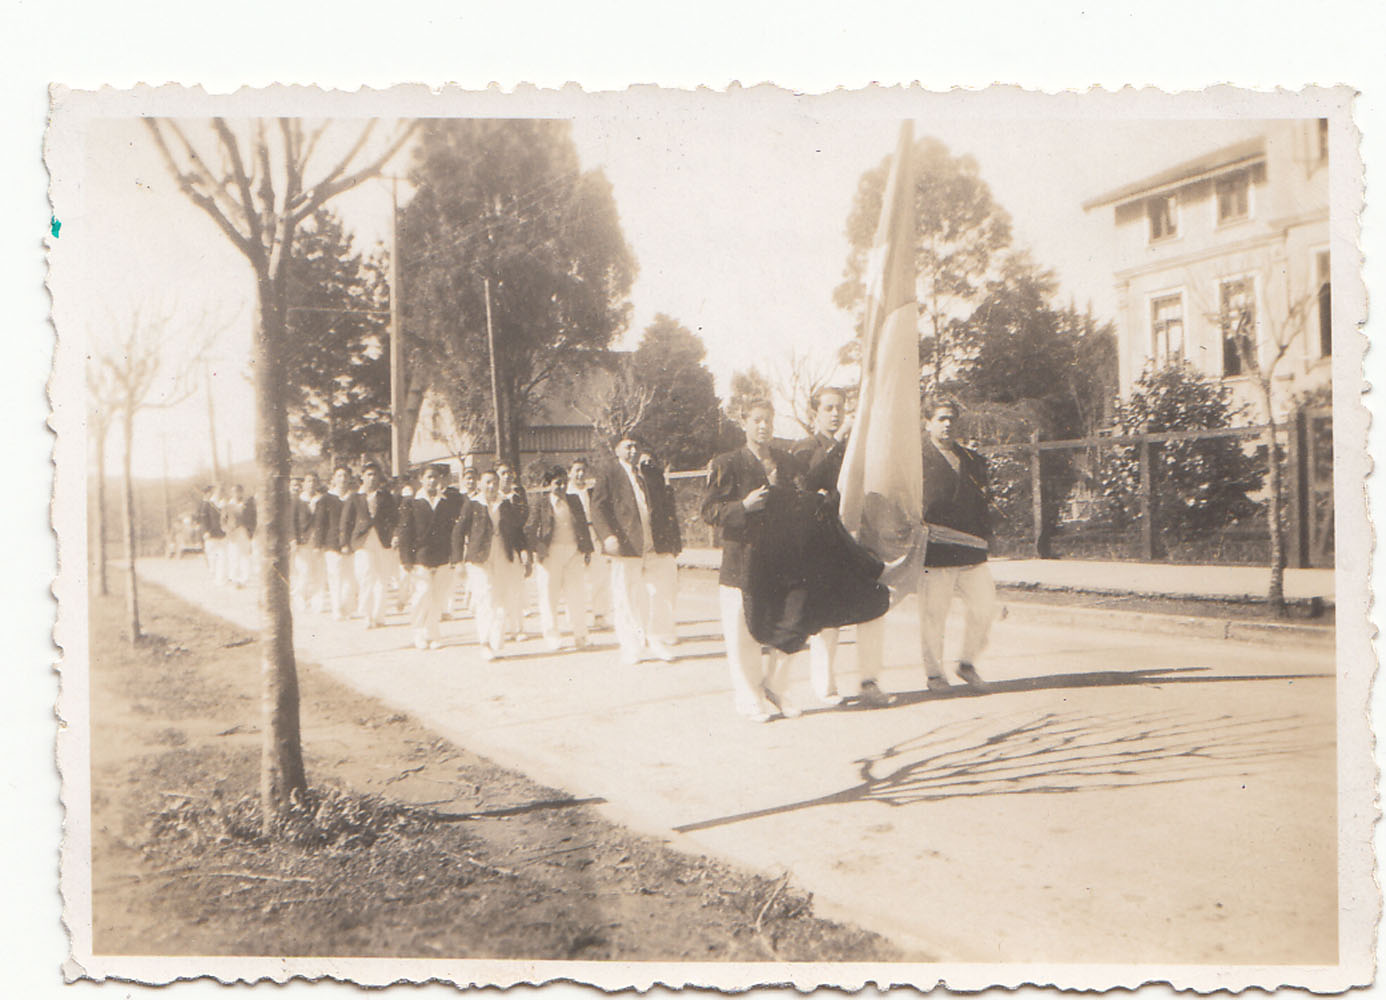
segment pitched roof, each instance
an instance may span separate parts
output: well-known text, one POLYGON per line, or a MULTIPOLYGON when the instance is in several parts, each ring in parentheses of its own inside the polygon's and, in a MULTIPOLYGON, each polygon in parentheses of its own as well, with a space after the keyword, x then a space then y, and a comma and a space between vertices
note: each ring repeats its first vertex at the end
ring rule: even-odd
POLYGON ((1260 136, 1224 147, 1174 166, 1138 181, 1124 185, 1085 202, 1081 205, 1085 211, 1105 205, 1125 202, 1141 196, 1147 196, 1161 190, 1172 189, 1265 158, 1266 141, 1264 136, 1260 136))

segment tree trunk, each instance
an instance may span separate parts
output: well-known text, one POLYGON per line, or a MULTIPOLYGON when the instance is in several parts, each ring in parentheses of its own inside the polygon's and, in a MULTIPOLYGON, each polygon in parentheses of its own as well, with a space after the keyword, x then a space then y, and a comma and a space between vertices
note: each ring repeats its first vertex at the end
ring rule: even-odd
POLYGON ((127 408, 122 419, 123 441, 122 470, 123 474, 123 515, 125 523, 125 534, 127 561, 127 599, 129 638, 133 645, 141 636, 135 563, 137 552, 132 470, 133 410, 127 408))
POLYGON ((289 581, 290 543, 288 487, 290 460, 282 354, 286 313, 280 284, 264 273, 258 277, 260 321, 254 343, 257 490, 262 661, 264 731, 261 770, 261 797, 263 833, 273 835, 279 818, 294 797, 306 793, 306 777, 302 758, 298 683, 294 653, 289 581))
POLYGON ((1268 522, 1270 545, 1270 578, 1267 600, 1272 613, 1277 617, 1283 617, 1286 612, 1284 592, 1284 577, 1286 566, 1286 558, 1282 520, 1282 480, 1281 465, 1277 442, 1277 423, 1272 417, 1267 419, 1269 426, 1268 437, 1270 442, 1268 450, 1268 522))
POLYGON ((98 594, 103 597, 109 595, 107 544, 106 535, 108 521, 106 495, 106 440, 109 427, 104 417, 95 426, 96 435, 97 485, 97 501, 96 550, 98 594))

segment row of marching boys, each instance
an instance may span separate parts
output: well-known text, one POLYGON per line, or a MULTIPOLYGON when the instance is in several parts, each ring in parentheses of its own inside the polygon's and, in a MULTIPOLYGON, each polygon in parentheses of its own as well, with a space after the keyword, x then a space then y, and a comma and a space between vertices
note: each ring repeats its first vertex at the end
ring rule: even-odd
POLYGON ((482 657, 492 659, 501 654, 507 638, 523 635, 527 579, 535 579, 543 638, 551 650, 562 648, 557 614, 562 603, 575 648, 587 646, 589 610, 597 628, 611 612, 624 658, 632 663, 649 655, 672 658, 675 561, 680 541, 672 494, 657 463, 633 441, 617 442, 617 455, 631 454, 590 477, 586 459, 551 468, 542 475, 542 493, 529 497, 506 462, 484 471, 465 468, 459 489, 448 465, 429 465, 393 493, 375 463, 364 464, 357 489, 350 468, 338 465, 326 490, 313 472, 295 490, 293 591, 297 606, 330 612, 335 619, 363 618, 368 629, 383 625, 390 590, 398 607, 408 610, 417 649, 437 648, 441 621, 451 613, 459 591, 473 612, 482 657), (639 480, 625 481, 621 468, 636 468, 639 480), (637 524, 625 515, 635 509, 637 524))

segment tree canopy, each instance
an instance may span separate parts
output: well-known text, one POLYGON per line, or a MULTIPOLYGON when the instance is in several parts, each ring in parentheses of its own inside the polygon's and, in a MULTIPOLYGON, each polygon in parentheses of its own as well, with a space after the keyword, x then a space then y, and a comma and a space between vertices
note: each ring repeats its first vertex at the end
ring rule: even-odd
POLYGON ((703 363, 707 351, 701 338, 670 316, 660 313, 647 328, 632 358, 633 375, 639 383, 652 389, 655 405, 648 407, 636 429, 655 445, 670 469, 701 469, 717 450, 721 416, 714 376, 703 363))
MULTIPOLYGON (((920 352, 934 388, 945 378, 956 359, 952 336, 955 326, 979 292, 994 255, 1011 245, 1011 216, 993 199, 989 186, 981 179, 977 162, 970 155, 953 156, 939 139, 923 136, 912 148, 912 163, 915 179, 917 291, 920 313, 925 322, 920 352)), ((889 155, 862 175, 845 229, 851 246, 842 283, 833 291, 836 304, 856 314, 859 334, 865 311, 865 277, 867 258, 879 219, 890 162, 889 155)))
POLYGON ((297 231, 287 267, 286 395, 291 430, 299 440, 327 456, 350 456, 388 450, 390 412, 387 262, 378 256, 366 257, 354 249, 353 239, 330 210, 321 208, 297 231))
POLYGON ((424 129, 415 148, 410 178, 419 190, 403 213, 400 263, 405 330, 411 340, 411 371, 422 373, 445 398, 466 432, 494 430, 485 284, 488 280, 495 346, 499 449, 515 462, 518 431, 557 376, 592 364, 629 322, 628 295, 637 267, 624 238, 610 185, 601 170, 581 170, 568 122, 549 120, 450 119, 432 122, 424 129))

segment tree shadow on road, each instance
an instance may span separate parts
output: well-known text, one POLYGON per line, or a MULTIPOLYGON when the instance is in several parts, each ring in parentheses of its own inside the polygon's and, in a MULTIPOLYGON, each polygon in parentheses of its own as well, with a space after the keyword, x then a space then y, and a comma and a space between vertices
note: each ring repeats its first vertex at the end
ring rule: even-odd
POLYGON ((1255 718, 1174 710, 1155 714, 1140 712, 1107 715, 1047 712, 958 720, 857 761, 860 783, 828 795, 678 826, 677 832, 691 832, 817 807, 870 801, 898 807, 962 797, 1026 794, 1063 794, 1109 790, 1250 774, 1257 764, 1334 746, 1332 722, 1316 722, 1303 714, 1255 718))

